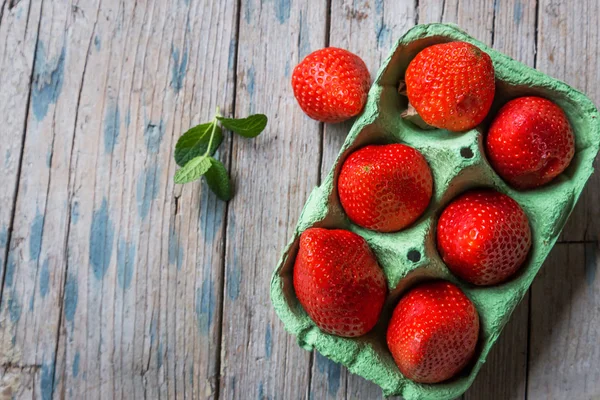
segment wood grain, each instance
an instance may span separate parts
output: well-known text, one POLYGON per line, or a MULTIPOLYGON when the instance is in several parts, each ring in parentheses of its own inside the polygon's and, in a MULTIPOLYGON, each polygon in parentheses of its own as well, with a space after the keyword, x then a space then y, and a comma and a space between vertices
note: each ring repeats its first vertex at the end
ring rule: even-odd
POLYGON ((0 268, 3 276, 7 258, 11 233, 22 151, 27 123, 27 113, 35 50, 37 39, 41 9, 40 4, 33 4, 29 1, 23 1, 11 8, 8 2, 3 3, 0 9, 0 88, 0 105, 0 120, 4 121, 0 136, 2 147, 0 154, 0 179, 3 189, 0 193, 0 268))
POLYGON ((241 5, 236 102, 236 116, 257 112, 268 113, 270 121, 265 132, 254 141, 235 138, 233 143, 231 175, 236 184, 236 195, 230 203, 227 221, 225 279, 225 290, 223 310, 223 335, 220 397, 227 399, 250 398, 272 398, 297 399, 307 397, 309 376, 309 353, 298 347, 294 338, 285 332, 270 303, 269 286, 271 275, 280 253, 290 236, 304 203, 313 187, 318 183, 321 134, 319 124, 305 116, 297 105, 290 87, 291 71, 303 56, 325 45, 326 2, 303 2, 242 0, 241 5))
POLYGON ((34 52, 34 61, 27 113, 27 122, 22 156, 21 181, 18 188, 9 255, 9 270, 5 277, 0 320, 12 322, 2 326, 1 336, 11 337, 12 350, 20 353, 16 364, 32 366, 33 376, 28 385, 19 385, 14 397, 50 398, 54 392, 57 335, 60 322, 66 251, 65 245, 68 220, 68 190, 71 150, 76 114, 72 112, 78 103, 79 91, 78 79, 85 67, 85 57, 73 57, 75 53, 67 54, 67 49, 80 48, 87 49, 96 15, 96 7, 71 9, 57 3, 42 4, 38 38, 34 52))
MULTIPOLYGON (((441 22, 458 24, 460 28, 464 30, 472 36, 489 45, 493 43, 494 21, 494 14, 495 10, 494 6, 502 2, 498 1, 473 0, 443 0, 442 18, 441 22)), ((426 4, 436 0, 425 0, 426 4)), ((426 7, 430 9, 436 9, 430 6, 426 7)))
POLYGON ((34 285, 30 278, 25 282, 19 281, 19 277, 15 277, 16 270, 21 268, 20 253, 27 249, 24 237, 15 234, 15 212, 17 192, 20 184, 22 153, 28 125, 28 108, 30 99, 36 49, 41 11, 41 3, 33 1, 24 1, 14 5, 5 1, 0 6, 0 118, 2 125, 0 132, 1 149, 0 154, 0 229, 0 272, 2 279, 0 293, 0 388, 3 396, 32 396, 34 389, 34 378, 40 374, 40 367, 34 349, 24 347, 24 340, 17 341, 17 333, 23 329, 19 324, 23 306, 24 292, 32 290, 34 285))
POLYGON ((532 286, 531 342, 531 348, 529 354, 528 398, 569 399, 596 399, 600 394, 600 349, 598 345, 600 341, 600 299, 598 295, 600 287, 600 277, 597 273, 600 262, 600 249, 596 243, 586 244, 558 244, 552 252, 544 268, 532 286))

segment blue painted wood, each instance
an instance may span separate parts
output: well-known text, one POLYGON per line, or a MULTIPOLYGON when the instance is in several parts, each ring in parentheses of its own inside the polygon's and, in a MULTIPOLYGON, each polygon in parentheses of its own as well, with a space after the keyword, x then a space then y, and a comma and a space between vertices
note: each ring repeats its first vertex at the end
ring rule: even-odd
MULTIPOLYGON (((66 45, 62 32, 56 32, 53 40, 45 33, 49 32, 49 24, 41 22, 43 10, 40 1, 2 3, 0 27, 0 60, 0 84, 3 94, 10 96, 6 101, 2 98, 3 109, 0 113, 3 123, 1 143, 7 150, 2 165, 2 185, 6 194, 0 199, 1 222, 7 234, 3 236, 2 258, 6 263, 0 303, 0 342, 2 346, 0 361, 3 371, 3 392, 15 398, 51 398, 54 393, 57 330, 61 311, 58 294, 62 288, 62 268, 56 261, 62 255, 61 235, 48 235, 64 222, 64 200, 57 196, 59 186, 66 194, 68 190, 51 172, 61 168, 56 165, 63 162, 65 138, 69 138, 67 126, 74 123, 69 117, 56 121, 53 114, 71 94, 65 87, 66 65, 66 45), (55 131, 66 132, 58 141, 53 139, 55 131), (61 209, 53 213, 48 211, 56 208, 57 203, 61 203, 61 209), (8 222, 5 215, 7 211, 12 214, 8 222)), ((59 27, 65 20, 57 13, 54 23, 59 27)))
MULTIPOLYGON (((0 193, 0 287, 0 384, 3 394, 10 396, 32 395, 32 388, 25 389, 21 383, 30 379, 40 366, 30 355, 26 361, 31 363, 24 365, 17 343, 21 343, 17 334, 24 313, 28 312, 34 290, 38 287, 35 276, 29 278, 30 289, 27 294, 18 286, 22 255, 26 257, 39 254, 39 240, 34 240, 31 250, 27 239, 34 217, 28 219, 16 218, 15 214, 17 189, 20 185, 19 178, 26 127, 28 122, 28 103, 32 78, 32 68, 36 46, 41 8, 39 3, 24 0, 10 8, 8 2, 3 2, 0 6, 0 89, 0 118, 2 125, 0 132, 0 182, 2 189, 0 193), (25 235, 18 237, 14 229, 19 221, 23 224, 22 231, 25 235), (14 368, 12 364, 23 365, 23 368, 14 368)), ((35 233, 39 231, 39 222, 35 227, 35 233)))

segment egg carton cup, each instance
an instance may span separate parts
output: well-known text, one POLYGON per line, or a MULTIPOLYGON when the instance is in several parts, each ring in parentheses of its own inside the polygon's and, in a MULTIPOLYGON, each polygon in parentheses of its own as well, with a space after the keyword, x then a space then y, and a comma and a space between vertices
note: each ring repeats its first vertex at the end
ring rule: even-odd
POLYGON ((271 284, 271 300, 287 331, 296 336, 299 345, 307 350, 315 349, 327 358, 344 365, 352 372, 378 384, 386 395, 400 395, 407 399, 453 399, 464 393, 472 383, 513 311, 525 294, 557 239, 593 171, 593 162, 600 145, 600 118, 597 110, 591 101, 581 93, 562 82, 524 65, 484 45, 454 25, 444 24, 416 25, 398 41, 381 67, 369 93, 365 109, 353 125, 340 151, 334 166, 320 186, 313 190, 304 207, 294 232, 273 274, 271 284), (307 315, 297 299, 293 286, 293 269, 301 233, 311 227, 347 229, 361 236, 368 242, 385 274, 389 290, 385 305, 375 328, 366 335, 356 338, 344 338, 322 332, 307 315), (386 345, 386 330, 393 310, 402 294, 417 283, 430 279, 444 279, 457 284, 474 303, 480 316, 480 336, 474 359, 461 373, 449 380, 439 384, 419 384, 401 375, 386 345), (452 274, 442 261, 436 248, 435 229, 438 218, 445 206, 458 195, 470 189, 483 187, 491 188, 508 195, 519 203, 528 216, 532 233, 532 248, 525 263, 516 275, 506 282, 492 287, 479 287, 461 280, 452 274), (406 97, 398 93, 399 82, 403 80, 409 62, 423 49, 431 45, 453 41, 465 41, 473 44, 490 55, 495 69, 496 93, 492 107, 486 119, 475 129, 459 134, 440 129, 424 130, 402 118, 401 114, 408 106, 406 97), (401 143, 417 148, 426 159, 432 171, 434 186, 431 202, 422 216, 408 228, 396 233, 380 233, 356 226, 346 216, 340 204, 337 191, 337 180, 342 163, 350 153, 366 145, 401 143), (572 126, 575 137, 575 155, 569 167, 550 184, 534 190, 520 191, 512 188, 499 177, 486 159, 483 138, 491 121, 501 106, 511 99, 525 95, 535 95, 550 99, 564 110, 572 126))

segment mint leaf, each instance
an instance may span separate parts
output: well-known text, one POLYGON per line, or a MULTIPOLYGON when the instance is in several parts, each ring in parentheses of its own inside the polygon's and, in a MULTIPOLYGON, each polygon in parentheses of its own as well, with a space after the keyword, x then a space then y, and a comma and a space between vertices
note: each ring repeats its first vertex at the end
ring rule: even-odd
POLYGON ((182 167, 194 158, 205 154, 207 150, 213 128, 215 129, 214 136, 209 155, 213 155, 221 143, 223 139, 222 131, 220 127, 213 122, 198 125, 190 129, 181 136, 176 144, 174 156, 177 164, 182 167))
POLYGON ((256 114, 242 119, 233 119, 221 117, 217 117, 218 119, 224 127, 244 137, 251 138, 258 136, 263 131, 267 124, 268 118, 263 114, 256 114))
POLYGON ((195 158, 190 161, 183 167, 176 172, 174 179, 176 184, 182 184, 194 181, 198 179, 208 171, 211 167, 211 163, 208 157, 204 156, 200 156, 195 158))
POLYGON ((210 189, 216 194, 218 198, 224 201, 230 200, 232 196, 231 185, 227 171, 221 162, 211 157, 207 157, 210 161, 211 165, 210 169, 204 175, 210 189))

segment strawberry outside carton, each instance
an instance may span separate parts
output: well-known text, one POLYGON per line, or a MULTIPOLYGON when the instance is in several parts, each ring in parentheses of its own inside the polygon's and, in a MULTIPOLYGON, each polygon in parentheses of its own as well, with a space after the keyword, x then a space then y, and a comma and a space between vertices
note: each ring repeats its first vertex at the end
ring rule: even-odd
POLYGON ((453 399, 465 392, 472 383, 513 311, 528 289, 563 228, 593 170, 593 161, 600 147, 600 116, 590 99, 564 83, 543 74, 487 47, 453 25, 443 24, 428 24, 415 26, 401 38, 383 64, 370 90, 366 107, 352 127, 332 169, 320 186, 314 189, 305 205, 293 235, 274 272, 271 283, 271 299, 276 311, 289 332, 297 337, 299 345, 308 350, 315 349, 328 358, 344 365, 352 372, 378 384, 386 395, 400 395, 407 399, 453 399), (375 328, 365 335, 357 338, 344 338, 322 332, 306 314, 295 295, 292 279, 300 234, 309 227, 348 229, 363 237, 369 244, 385 274, 389 291, 383 310, 375 328), (472 300, 480 316, 480 334, 474 359, 461 373, 447 381, 436 384, 422 384, 411 381, 400 373, 386 345, 386 331, 393 310, 401 295, 417 283, 436 278, 452 281, 472 300), (435 229, 439 215, 448 203, 466 190, 483 187, 492 188, 513 198, 528 215, 532 236, 532 248, 525 263, 516 275, 503 284, 487 287, 474 286, 454 276, 442 261, 436 248, 435 229), (493 62, 496 80, 496 93, 492 107, 483 123, 475 129, 455 134, 441 129, 425 130, 403 119, 400 114, 408 107, 407 98, 398 93, 398 86, 410 61, 425 47, 451 41, 463 41, 471 43, 488 53, 493 62), (350 222, 340 204, 336 185, 342 163, 350 153, 367 144, 403 143, 418 149, 427 160, 433 175, 434 187, 432 199, 424 214, 408 228, 396 233, 380 233, 362 228, 350 222), (575 155, 569 167, 550 184, 534 190, 520 191, 511 187, 498 176, 486 159, 483 143, 483 136, 500 107, 509 100, 526 95, 533 95, 547 98, 561 107, 567 115, 575 134, 575 155))

